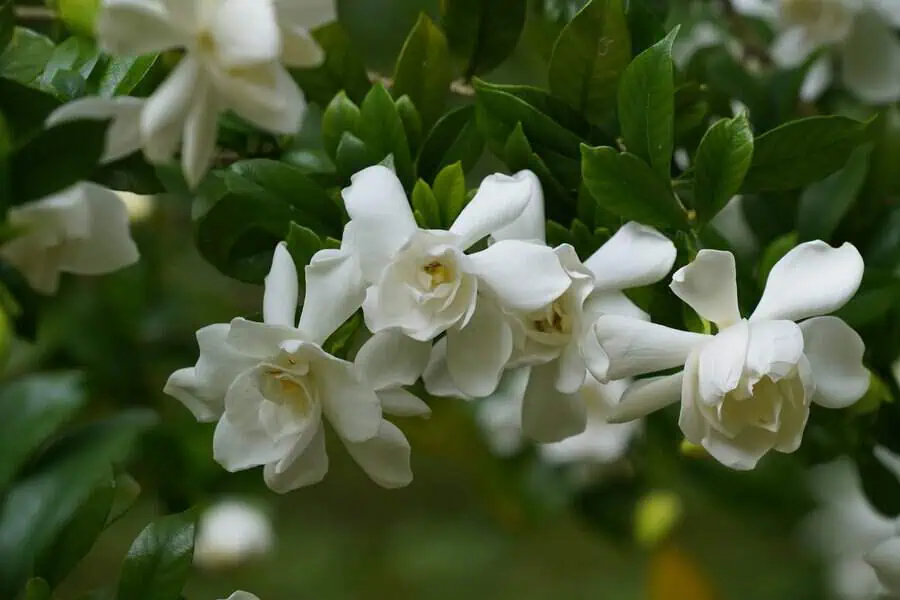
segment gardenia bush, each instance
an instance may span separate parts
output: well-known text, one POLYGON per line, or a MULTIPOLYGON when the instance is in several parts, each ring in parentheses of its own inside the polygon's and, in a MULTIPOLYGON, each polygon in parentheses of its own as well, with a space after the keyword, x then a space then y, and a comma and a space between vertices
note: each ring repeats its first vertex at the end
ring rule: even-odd
MULTIPOLYGON (((439 20, 422 14, 409 34, 392 74, 370 72, 325 0, 102 0, 89 28, 50 44, 35 73, 8 67, 36 53, 11 1, 0 4, 0 202, 6 216, 0 249, 3 308, 18 336, 28 336, 39 296, 56 293, 62 273, 97 277, 139 261, 124 202, 111 190, 158 194, 193 203, 197 250, 221 274, 262 286, 261 311, 197 330, 197 361, 171 373, 164 392, 215 429, 209 454, 229 473, 254 469, 274 493, 300 493, 329 475, 326 438, 332 437, 378 487, 409 486, 417 441, 407 431, 446 398, 468 406, 498 455, 520 455, 537 443, 533 463, 605 465, 628 459, 641 472, 640 443, 655 444, 682 461, 714 460, 718 470, 749 471, 768 461, 791 460, 807 468, 840 458, 842 472, 875 447, 894 473, 899 471, 887 449, 896 423, 891 367, 900 355, 898 332, 898 113, 897 2, 722 1, 711 8, 637 0, 589 0, 564 15, 542 86, 494 83, 489 75, 514 51, 530 9, 524 0, 444 0, 439 20), (753 239, 749 250, 722 215, 735 205, 753 239), (312 127, 316 143, 299 145, 301 127, 312 127)), ((107 522, 77 531, 81 544, 58 545, 89 509, 110 516, 114 484, 136 440, 158 423, 151 411, 135 408, 83 425, 62 428, 86 402, 78 374, 50 372, 19 375, 0 389, 0 597, 45 598, 93 544, 107 522)), ((115 598, 128 599, 147 586, 163 598, 178 598, 191 564, 196 514, 193 510, 156 519, 136 540, 123 566, 115 598), (166 568, 147 566, 164 555, 166 568)), ((892 528, 879 521, 878 532, 841 555, 872 571, 862 593, 840 581, 835 590, 853 599, 900 589, 900 548, 892 528)), ((200 562, 213 562, 242 546, 208 532, 200 562)), ((841 538, 854 541, 863 525, 850 520, 841 538)), ((823 500, 851 493, 843 479, 823 500)), ((592 481, 590 469, 568 484, 575 489, 592 481)), ((254 600, 248 592, 235 592, 229 600, 254 600)))

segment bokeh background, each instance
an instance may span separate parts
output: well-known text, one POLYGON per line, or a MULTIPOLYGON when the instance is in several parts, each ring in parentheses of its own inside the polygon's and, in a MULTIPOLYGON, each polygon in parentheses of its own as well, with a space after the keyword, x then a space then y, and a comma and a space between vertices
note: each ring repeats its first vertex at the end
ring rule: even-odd
MULTIPOLYGON (((802 468, 790 458, 779 456, 751 474, 731 473, 700 458, 685 457, 672 443, 671 418, 651 420, 632 451, 642 462, 640 479, 628 460, 603 470, 589 487, 576 486, 572 471, 538 464, 530 454, 502 460, 492 456, 475 423, 469 406, 456 402, 437 402, 430 422, 402 424, 412 439, 415 480, 407 489, 388 491, 375 487, 338 447, 330 453, 332 468, 324 483, 280 497, 265 489, 259 470, 230 476, 211 457, 212 425, 197 425, 187 410, 160 390, 171 371, 196 361, 195 330, 207 324, 258 314, 262 290, 227 279, 202 260, 193 247, 189 201, 168 196, 134 203, 134 230, 144 259, 133 268, 98 279, 68 279, 60 296, 43 301, 44 315, 36 344, 17 342, 4 379, 40 366, 48 369, 78 365, 87 369, 95 414, 123 405, 150 405, 162 414, 164 425, 143 442, 131 471, 144 490, 138 505, 112 527, 60 591, 60 598, 77 598, 82 591, 113 581, 130 542, 154 514, 181 510, 232 496, 258 502, 274 521, 278 545, 267 559, 226 571, 195 572, 184 596, 190 600, 214 600, 238 588, 255 592, 263 600, 448 599, 546 600, 816 600, 826 597, 820 568, 797 543, 796 522, 811 507, 802 485, 802 468), (634 533, 640 500, 655 490, 677 493, 684 511, 674 528, 656 545, 639 544, 634 533)), ((373 70, 388 75, 404 39, 421 10, 436 16, 438 0, 339 0, 340 19, 373 70)), ((515 56, 488 78, 494 81, 541 84, 553 38, 579 1, 531 1, 528 23, 515 56)), ((317 118, 314 110, 304 136, 314 144, 317 118)), ((481 173, 498 167, 485 159, 481 173)))

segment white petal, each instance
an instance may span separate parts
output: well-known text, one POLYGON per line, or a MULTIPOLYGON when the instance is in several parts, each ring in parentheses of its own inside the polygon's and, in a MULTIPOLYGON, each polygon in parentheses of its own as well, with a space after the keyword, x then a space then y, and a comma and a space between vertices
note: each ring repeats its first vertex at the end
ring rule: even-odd
POLYGON ((696 351, 688 357, 683 374, 683 379, 681 391, 681 403, 679 417, 679 427, 687 440, 695 444, 701 444, 709 428, 709 424, 699 410, 698 405, 701 401, 698 375, 700 351, 696 351))
POLYGON ((716 324, 720 329, 728 327, 741 319, 738 306, 735 259, 731 252, 704 249, 699 252, 694 261, 674 273, 670 287, 675 294, 697 312, 699 316, 716 324))
POLYGON ((900 456, 892 452, 888 448, 879 445, 873 449, 873 453, 877 460, 899 480, 900 480, 900 456))
POLYGON ((182 45, 185 40, 179 33, 165 7, 159 2, 152 0, 105 0, 97 21, 97 34, 101 47, 108 52, 115 55, 133 56, 164 51, 182 45))
POLYGON ((523 171, 512 177, 501 174, 493 174, 483 180, 476 194, 460 213, 450 228, 451 232, 460 236, 460 248, 465 250, 478 241, 515 222, 530 204, 535 193, 533 173, 523 171))
POLYGON ((220 417, 223 409, 221 405, 223 398, 219 398, 219 406, 217 407, 202 395, 202 383, 197 377, 194 366, 177 370, 171 374, 164 387, 164 393, 173 397, 183 404, 194 416, 200 422, 214 422, 220 417))
POLYGON ((759 428, 746 428, 734 438, 730 439, 711 427, 702 442, 703 446, 711 456, 725 466, 735 470, 745 471, 754 469, 759 461, 773 446, 775 434, 759 428))
POLYGON ((647 378, 635 381, 626 391, 619 402, 613 409, 609 417, 609 423, 626 423, 640 418, 675 403, 680 399, 684 372, 680 372, 670 375, 647 378))
POLYGON ((336 0, 275 0, 275 5, 279 18, 279 22, 313 29, 338 19, 336 0))
POLYGON ((745 369, 749 372, 760 376, 768 375, 774 379, 785 377, 794 372, 804 353, 804 335, 800 327, 791 321, 758 321, 749 325, 749 340, 747 348, 745 369))
POLYGON ((296 267, 285 242, 281 242, 276 246, 271 267, 264 281, 263 315, 265 324, 292 326, 294 322, 298 296, 298 280, 296 267))
POLYGON ((873 567, 880 582, 893 594, 900 593, 900 537, 893 537, 878 545, 870 552, 865 557, 866 562, 873 567))
POLYGON ((270 359, 280 348, 285 342, 300 342, 298 331, 291 327, 272 325, 250 321, 242 318, 236 318, 231 321, 227 336, 227 343, 235 349, 245 355, 262 361, 270 359))
POLYGON ((367 168, 352 176, 350 186, 341 191, 349 217, 357 224, 354 230, 363 275, 371 282, 378 281, 383 268, 390 262, 394 255, 418 229, 401 183, 394 172, 381 165, 367 168))
POLYGON ((583 264, 595 275, 596 290, 619 290, 652 284, 663 279, 673 266, 677 252, 673 243, 655 229, 630 221, 624 225, 583 264))
POLYGON ((581 433, 585 430, 587 419, 586 408, 583 398, 578 394, 563 394, 557 391, 555 386, 556 372, 554 364, 532 367, 522 405, 522 431, 529 438, 540 443, 556 442, 581 433))
POLYGON ((229 472, 235 472, 281 460, 291 448, 283 443, 277 443, 257 424, 233 424, 226 413, 219 421, 214 432, 213 445, 214 459, 229 472))
POLYGON ((702 401, 708 404, 714 404, 723 398, 727 393, 736 389, 741 377, 747 356, 750 337, 750 328, 747 321, 741 321, 735 325, 718 333, 700 351, 698 368, 699 392, 702 401))
POLYGON ((818 44, 808 35, 805 27, 797 26, 788 29, 781 33, 775 40, 771 48, 772 58, 777 65, 784 68, 793 68, 801 66, 811 54, 818 48, 818 44))
POLYGON ((769 20, 777 17, 777 3, 770 0, 730 0, 735 11, 742 15, 757 18, 765 19, 769 20))
POLYGON ((185 57, 148 99, 141 114, 141 134, 144 141, 144 150, 150 162, 167 162, 174 152, 181 134, 182 128, 187 118, 197 86, 207 85, 200 79, 198 62, 190 57, 185 57), (173 137, 173 132, 177 132, 177 137, 173 137))
POLYGON ((300 127, 307 107, 305 99, 296 83, 279 63, 273 63, 264 67, 255 67, 250 74, 239 72, 235 74, 220 70, 209 71, 215 82, 217 97, 222 106, 229 108, 241 117, 263 129, 276 134, 291 135, 296 134, 300 127))
POLYGON ((862 340, 856 332, 840 319, 835 317, 818 317, 806 321, 800 324, 804 341, 804 352, 810 364, 816 389, 813 399, 816 403, 829 408, 845 408, 858 400, 867 392, 870 382, 870 376, 862 361, 865 348, 862 340))
POLYGON ((251 593, 244 591, 239 590, 232 593, 228 598, 222 600, 260 600, 257 596, 251 593))
POLYGON ((833 70, 830 57, 824 56, 815 61, 806 74, 799 94, 801 99, 806 102, 815 102, 826 91, 833 81, 833 70))
POLYGON ((131 237, 127 208, 120 196, 105 187, 89 182, 78 183, 91 223, 88 237, 64 244, 64 254, 59 269, 68 272, 83 275, 96 275, 108 273, 130 266, 138 261, 139 253, 136 245, 131 237))
POLYGON ((480 298, 471 319, 466 326, 458 330, 452 329, 447 332, 446 360, 449 373, 452 380, 464 394, 474 397, 484 397, 490 395, 497 387, 504 367, 512 354, 513 346, 513 338, 512 331, 505 317, 492 301, 480 298))
POLYGON ((422 342, 414 340, 395 330, 387 330, 373 335, 359 350, 354 361, 361 372, 364 380, 375 389, 379 391, 415 383, 424 371, 427 365, 431 348, 431 342, 422 342))
POLYGON ((383 412, 392 416, 405 417, 429 417, 432 411, 428 405, 416 395, 401 388, 393 388, 377 391, 376 393, 381 403, 383 412))
POLYGON ((316 429, 313 437, 308 443, 285 459, 277 463, 266 464, 264 471, 264 479, 268 487, 276 493, 283 494, 299 488, 319 483, 327 473, 329 465, 326 448, 324 427, 320 424, 316 429))
POLYGON ((277 60, 281 54, 280 35, 272 2, 265 0, 220 0, 211 25, 211 33, 215 41, 217 57, 224 65, 230 68, 252 67, 258 64, 277 60))
POLYGON ((900 42, 896 38, 894 31, 875 14, 865 13, 857 17, 850 36, 844 43, 841 54, 842 64, 841 72, 845 86, 853 93, 866 103, 877 104, 890 103, 900 99, 900 42))
POLYGON ((868 0, 868 4, 878 12, 882 19, 895 28, 900 28, 900 0, 868 0))
POLYGON ((410 444, 400 430, 390 422, 383 420, 377 435, 369 440, 356 443, 345 442, 345 446, 352 457, 374 482, 385 488, 392 489, 406 486, 414 479, 410 467, 410 444))
POLYGON ((380 403, 372 387, 359 380, 352 364, 327 355, 323 351, 322 356, 314 365, 316 382, 326 417, 342 439, 351 442, 360 442, 371 438, 377 434, 382 417, 380 403))
POLYGON ((305 268, 305 286, 303 306, 298 325, 305 339, 321 344, 361 307, 365 298, 365 286, 356 256, 342 250, 325 249, 316 253, 305 268))
POLYGON ((63 105, 50 114, 46 121, 46 127, 52 127, 61 123, 86 119, 101 120, 112 119, 106 134, 105 147, 101 162, 105 164, 119 160, 139 150, 141 146, 140 131, 140 115, 145 103, 145 99, 129 97, 104 98, 100 97, 84 97, 63 105))
POLYGON ((282 41, 282 62, 287 66, 295 68, 314 68, 320 66, 325 58, 325 52, 308 31, 306 27, 300 26, 291 26, 281 23, 282 41))
POLYGON ((192 188, 196 187, 205 176, 215 156, 218 125, 218 107, 213 95, 213 90, 208 86, 199 86, 192 101, 191 106, 186 116, 183 133, 183 143, 181 161, 186 183, 192 188))
POLYGON ((497 299, 505 309, 529 312, 538 310, 551 303, 566 291, 571 281, 553 250, 546 246, 515 240, 502 240, 470 256, 473 272, 487 291, 497 299))
POLYGON ((521 215, 510 224, 495 231, 491 234, 492 239, 496 241, 510 239, 546 243, 546 222, 543 193, 539 179, 533 172, 525 170, 516 174, 513 178, 519 178, 529 181, 531 186, 531 193, 526 207, 521 215))
POLYGON ((576 393, 584 384, 588 375, 585 359, 582 357, 578 343, 570 343, 563 350, 559 358, 556 362, 558 367, 558 373, 556 383, 557 390, 563 393, 569 394, 576 393))
POLYGON ((428 364, 422 377, 426 390, 430 395, 438 397, 458 397, 466 399, 473 399, 463 394, 450 375, 446 359, 447 345, 447 340, 446 336, 436 342, 432 348, 428 364))
POLYGON ((599 318, 593 328, 594 334, 609 358, 609 363, 605 369, 599 370, 597 365, 588 365, 595 377, 601 381, 621 379, 681 366, 695 347, 711 339, 710 336, 673 329, 656 324, 614 315, 606 315, 599 318))
POLYGON ((862 257, 852 244, 846 243, 836 249, 821 241, 810 241, 798 245, 777 262, 770 272, 763 295, 750 320, 784 319, 796 321, 812 316, 824 315, 840 308, 856 293, 861 281, 864 267, 862 257))
POLYGON ((617 315, 646 321, 650 319, 649 315, 641 309, 623 293, 619 291, 599 291, 591 294, 585 302, 584 309, 585 313, 599 316, 605 314, 617 315))

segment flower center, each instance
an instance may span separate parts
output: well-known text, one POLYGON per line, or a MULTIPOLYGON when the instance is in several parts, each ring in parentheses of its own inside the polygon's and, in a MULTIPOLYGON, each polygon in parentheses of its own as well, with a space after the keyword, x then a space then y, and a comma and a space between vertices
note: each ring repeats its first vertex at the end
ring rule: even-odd
POLYGON ((422 267, 423 272, 428 276, 428 288, 432 291, 442 284, 451 282, 454 279, 452 270, 439 260, 433 260, 422 267))
POLYGON ((532 327, 539 333, 552 333, 568 335, 572 333, 572 320, 564 306, 562 299, 558 299, 548 306, 543 312, 533 316, 531 320, 532 327))
POLYGON ((313 406, 313 399, 304 381, 306 372, 302 365, 298 365, 296 359, 287 354, 284 361, 291 370, 282 369, 278 366, 268 367, 264 372, 262 387, 262 393, 267 399, 299 416, 306 417, 311 413, 313 406))

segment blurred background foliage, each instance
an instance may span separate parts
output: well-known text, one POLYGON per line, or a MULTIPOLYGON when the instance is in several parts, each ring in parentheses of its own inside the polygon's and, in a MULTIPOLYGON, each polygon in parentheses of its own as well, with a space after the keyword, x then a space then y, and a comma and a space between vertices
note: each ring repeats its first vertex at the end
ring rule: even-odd
MULTIPOLYGON (((800 484, 803 470, 797 457, 773 456, 752 473, 731 472, 700 457, 686 457, 671 441, 679 438, 670 414, 651 416, 630 457, 642 465, 639 477, 628 460, 605 469, 589 488, 572 485, 572 472, 539 464, 529 453, 502 461, 491 454, 472 417, 471 407, 460 402, 434 401, 435 414, 427 423, 402 423, 412 442, 415 480, 409 488, 387 492, 376 487, 340 452, 333 452, 330 476, 318 486, 280 497, 266 490, 257 470, 230 476, 211 460, 212 425, 199 424, 161 388, 171 371, 196 361, 195 331, 206 324, 257 313, 262 289, 225 278, 198 255, 192 239, 190 203, 173 196, 161 196, 135 212, 135 235, 143 256, 138 266, 98 279, 68 279, 58 297, 40 300, 41 318, 36 342, 13 342, 4 380, 32 370, 84 369, 90 397, 85 420, 123 407, 148 406, 161 413, 161 425, 143 437, 130 470, 144 491, 137 505, 114 524, 57 593, 59 599, 78 598, 83 591, 113 582, 131 540, 155 514, 181 511, 235 494, 264 502, 276 526, 277 548, 269 558, 228 572, 194 573, 184 596, 190 600, 219 599, 237 588, 251 590, 265 600, 384 598, 438 600, 465 597, 528 600, 557 598, 619 600, 816 600, 826 596, 819 567, 797 545, 795 524, 812 507, 800 484), (640 500, 656 489, 676 492, 684 512, 673 528, 654 544, 639 543, 635 525, 643 519, 640 500)), ((886 194, 862 194, 883 203, 876 210, 851 212, 834 239, 851 239, 882 218, 888 224, 868 245, 882 244, 884 275, 860 295, 844 316, 867 337, 885 340, 871 353, 884 363, 873 365, 891 391, 890 364, 900 351, 900 320, 880 308, 896 302, 898 291, 890 272, 895 263, 897 209, 889 201, 898 190, 891 187, 886 194)), ((340 20, 372 70, 389 75, 406 36, 422 10, 437 18, 439 0, 339 0, 340 20)), ((577 0, 531 0, 524 32, 514 55, 486 78, 491 82, 545 85, 546 69, 555 36, 582 4, 577 0)), ((842 410, 819 415, 807 434, 808 452, 822 459, 872 443, 860 437, 885 440, 898 420, 895 405, 885 405, 876 431, 865 418, 842 410)), ((778 256, 778 238, 794 230, 794 204, 745 208, 759 238, 750 259, 771 265, 778 256)), ((750 103, 761 84, 728 67, 718 50, 708 50, 689 66, 701 81, 715 79, 717 88, 750 103)), ((898 484, 862 453, 858 455, 873 502, 891 515, 900 512, 898 484)), ((888 148, 872 154, 867 186, 893 185, 885 155, 888 148)), ((669 20, 686 30, 709 13, 672 1, 669 20)), ((320 110, 312 110, 304 142, 317 145, 320 110)), ((763 129, 784 119, 774 106, 772 115, 754 113, 754 124, 763 129)), ((485 158, 470 175, 473 181, 503 165, 485 158)), ((891 109, 878 117, 886 131, 898 128, 898 116, 891 109)), ((838 112, 851 107, 837 92, 825 101, 838 112)))

